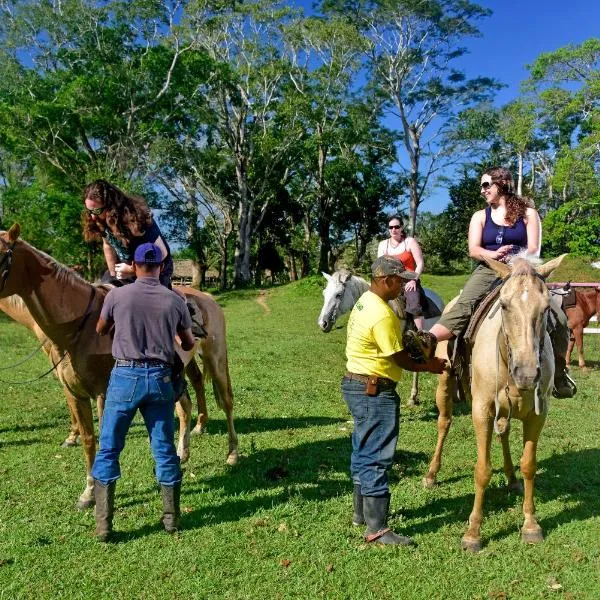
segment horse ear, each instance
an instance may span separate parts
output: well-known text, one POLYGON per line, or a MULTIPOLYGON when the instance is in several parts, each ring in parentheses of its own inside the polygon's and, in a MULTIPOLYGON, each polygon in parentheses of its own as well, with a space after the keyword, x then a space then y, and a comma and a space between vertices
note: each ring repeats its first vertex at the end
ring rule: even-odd
POLYGON ((568 254, 564 254, 551 260, 540 266, 536 268, 537 273, 543 277, 543 278, 547 278, 561 263, 568 254))
POLYGON ((505 264, 490 258, 484 258, 485 261, 490 268, 496 272, 501 279, 505 279, 510 276, 511 270, 509 266, 505 264))
POLYGON ((322 275, 327 279, 325 280, 330 281, 331 277, 332 276, 325 272, 322 272, 322 275))
POLYGON ((19 237, 21 232, 19 223, 14 223, 8 232, 8 237, 10 242, 14 243, 19 237))

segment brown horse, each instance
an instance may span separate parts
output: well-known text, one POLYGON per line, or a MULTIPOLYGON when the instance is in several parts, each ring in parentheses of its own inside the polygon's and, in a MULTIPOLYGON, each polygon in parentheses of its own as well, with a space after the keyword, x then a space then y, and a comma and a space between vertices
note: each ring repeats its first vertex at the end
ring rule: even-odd
MULTIPOLYGON (((63 389, 67 402, 67 406, 70 412, 71 424, 70 433, 63 443, 62 447, 73 447, 77 445, 77 441, 79 437, 79 426, 72 408, 75 401, 70 393, 68 385, 65 380, 65 369, 68 364, 69 358, 64 356, 57 347, 49 340, 41 329, 34 320, 22 299, 18 295, 14 295, 4 298, 0 298, 0 309, 10 317, 33 332, 41 344, 41 348, 48 357, 55 369, 51 372, 59 379, 63 385, 63 389)), ((103 404, 103 398, 99 396, 98 401, 99 418, 101 413, 103 404)))
POLYGON ((583 330, 589 323, 592 316, 596 313, 598 321, 600 321, 600 286, 593 289, 584 291, 580 289, 575 289, 576 305, 565 309, 569 327, 572 331, 572 336, 569 342, 566 358, 567 365, 570 364, 572 350, 575 344, 577 345, 578 355, 578 364, 580 368, 586 368, 583 350, 584 346, 583 330))
MULTIPOLYGON (((542 530, 536 521, 534 501, 534 479, 536 471, 536 450, 539 436, 545 422, 554 374, 553 350, 546 328, 546 322, 550 299, 549 293, 541 278, 546 277, 562 262, 563 255, 535 269, 524 259, 516 259, 511 267, 492 260, 487 262, 504 281, 499 298, 484 319, 476 334, 472 351, 472 378, 469 391, 468 373, 462 384, 472 405, 472 416, 477 442, 477 461, 474 474, 475 484, 475 499, 467 530, 462 539, 462 548, 478 552, 481 548, 480 530, 482 519, 484 494, 492 474, 490 453, 493 430, 499 434, 503 450, 504 468, 510 487, 519 487, 510 453, 508 435, 511 416, 523 421, 523 452, 520 465, 525 484, 524 489, 522 540, 527 543, 535 543, 543 541, 542 530)), ((451 424, 456 382, 448 369, 439 379, 435 400, 439 410, 437 446, 424 482, 425 487, 433 487, 440 468, 443 445, 451 424)), ((439 343, 436 355, 448 359, 447 342, 439 343)))
MULTIPOLYGON (((90 399, 105 394, 114 361, 111 352, 111 340, 109 336, 98 336, 94 330, 106 293, 105 289, 92 286, 73 272, 19 238, 21 228, 16 224, 7 232, 0 232, 0 298, 17 293, 23 300, 35 322, 61 353, 68 353, 69 360, 63 369, 64 380, 74 400, 72 408, 80 428, 80 436, 85 455, 87 471, 86 487, 78 502, 79 509, 94 505, 93 480, 90 474, 96 447, 90 399)), ((228 464, 238 462, 237 439, 233 423, 233 401, 228 367, 224 316, 222 310, 210 296, 195 290, 185 289, 186 300, 194 303, 203 315, 208 336, 199 343, 198 351, 203 361, 203 372, 193 359, 186 367, 186 373, 195 389, 199 403, 205 402, 203 373, 212 378, 213 388, 218 404, 226 412, 229 437, 228 464)), ((181 399, 177 409, 179 417, 187 424, 183 429, 184 444, 189 443, 189 424, 191 420, 191 402, 185 394, 181 399)), ((206 407, 198 417, 206 421, 206 407)))

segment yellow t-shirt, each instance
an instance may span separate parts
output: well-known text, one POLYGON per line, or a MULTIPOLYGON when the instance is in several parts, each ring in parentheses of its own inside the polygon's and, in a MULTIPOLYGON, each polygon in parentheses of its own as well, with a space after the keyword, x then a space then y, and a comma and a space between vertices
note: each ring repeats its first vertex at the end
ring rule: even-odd
POLYGON ((347 361, 346 367, 348 371, 358 374, 369 375, 375 375, 397 381, 401 378, 402 370, 390 357, 403 349, 400 333, 401 323, 388 304, 373 292, 367 291, 357 301, 352 311, 348 322, 346 351, 347 361))

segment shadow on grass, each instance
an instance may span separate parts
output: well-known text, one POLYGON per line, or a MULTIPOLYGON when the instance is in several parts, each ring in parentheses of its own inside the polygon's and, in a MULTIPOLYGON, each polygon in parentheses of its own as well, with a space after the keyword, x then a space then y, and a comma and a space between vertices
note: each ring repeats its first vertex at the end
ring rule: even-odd
POLYGON ((45 429, 59 428, 63 424, 68 428, 68 421, 63 417, 57 417, 54 419, 42 422, 24 425, 17 424, 0 428, 0 434, 5 433, 30 432, 45 429))
MULTIPOLYGON (((276 418, 259 418, 247 417, 235 418, 234 421, 236 432, 243 435, 268 432, 329 426, 344 423, 350 418, 321 417, 307 416, 290 418, 286 417, 276 418)), ((209 420, 206 426, 206 432, 210 434, 227 434, 227 428, 226 421, 221 418, 219 419, 209 420)), ((192 418, 192 426, 194 426, 197 417, 192 418)))

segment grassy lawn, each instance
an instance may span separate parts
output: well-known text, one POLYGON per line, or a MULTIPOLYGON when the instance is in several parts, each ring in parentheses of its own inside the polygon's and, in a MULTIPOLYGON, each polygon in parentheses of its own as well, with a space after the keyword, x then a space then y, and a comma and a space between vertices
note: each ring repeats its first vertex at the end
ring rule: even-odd
MULTIPOLYGON (((0 421, 0 598, 7 598, 317 598, 494 598, 548 598, 593 599, 600 598, 600 468, 598 401, 600 385, 600 336, 587 336, 586 358, 591 369, 584 373, 572 365, 580 390, 574 400, 554 400, 538 449, 537 513, 547 538, 541 546, 525 546, 520 542, 521 498, 504 490, 500 444, 493 443, 494 473, 487 497, 483 533, 484 550, 476 556, 462 552, 459 545, 473 501, 472 473, 476 452, 468 408, 459 406, 449 437, 438 488, 424 491, 420 483, 436 440, 435 378, 422 377, 421 406, 403 409, 400 439, 392 479, 392 526, 416 539, 417 549, 371 547, 363 544, 360 528, 351 527, 351 484, 348 473, 352 424, 338 388, 344 368, 345 316, 330 334, 322 334, 315 323, 321 306, 321 281, 316 278, 262 292, 229 293, 218 298, 226 313, 236 419, 242 457, 235 467, 226 466, 226 425, 209 392, 209 434, 192 440, 192 456, 186 468, 182 496, 183 532, 167 537, 158 522, 162 505, 153 478, 150 451, 141 419, 134 421, 122 459, 123 478, 117 483, 116 543, 101 546, 93 539, 94 513, 76 511, 75 503, 84 486, 84 466, 81 449, 60 449, 68 427, 68 414, 59 384, 49 377, 35 384, 23 386, 4 384, 0 421)), ((24 329, 0 316, 0 343, 4 365, 12 364, 35 348, 34 338, 24 329)), ((23 366, 0 372, 0 380, 28 379, 48 369, 42 354, 23 366)), ((424 282, 448 300, 460 289, 465 277, 426 277, 424 282)), ((520 423, 514 422, 511 443, 516 464, 520 456, 520 423)), ((409 375, 399 385, 401 398, 409 396, 409 375)))

